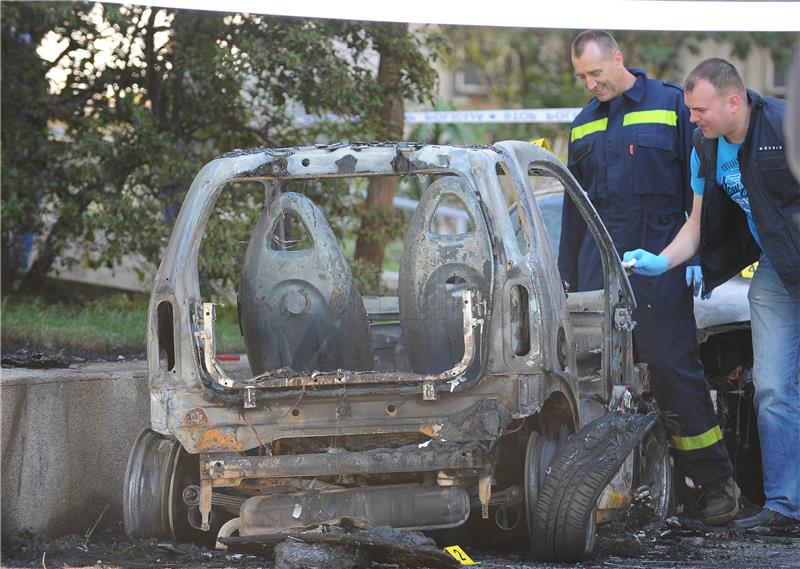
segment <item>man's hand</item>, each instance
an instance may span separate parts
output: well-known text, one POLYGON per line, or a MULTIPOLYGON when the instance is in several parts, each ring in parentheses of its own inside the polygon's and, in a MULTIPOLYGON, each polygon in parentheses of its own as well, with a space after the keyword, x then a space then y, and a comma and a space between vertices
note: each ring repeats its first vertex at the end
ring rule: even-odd
POLYGON ((693 296, 699 296, 702 289, 703 279, 701 267, 696 265, 688 265, 686 268, 685 276, 687 287, 693 288, 693 296))
MULTIPOLYGON (((700 297, 703 285, 703 274, 700 266, 694 265, 690 265, 686 267, 685 279, 686 278, 687 287, 693 288, 693 296, 700 297)), ((706 299, 710 298, 711 294, 710 292, 702 296, 702 299, 706 299)))
POLYGON ((640 275, 649 276, 657 276, 665 272, 668 268, 669 263, 666 257, 659 255, 655 255, 643 249, 637 249, 633 251, 628 251, 624 253, 623 260, 625 262, 636 261, 632 266, 633 272, 640 275))

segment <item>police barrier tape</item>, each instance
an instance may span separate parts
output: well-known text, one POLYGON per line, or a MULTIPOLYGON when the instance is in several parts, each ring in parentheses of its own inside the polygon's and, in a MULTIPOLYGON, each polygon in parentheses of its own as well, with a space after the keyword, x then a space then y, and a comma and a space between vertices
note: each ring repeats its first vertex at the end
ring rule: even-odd
MULTIPOLYGON (((580 108, 553 108, 549 109, 489 109, 467 110, 437 111, 413 111, 405 113, 405 124, 437 124, 520 123, 557 123, 570 124, 580 111, 580 108)), ((358 122, 357 117, 332 114, 316 115, 307 114, 302 112, 295 115, 292 119, 296 126, 309 126, 324 120, 337 123, 346 122, 358 122)))
POLYGON ((571 123, 580 111, 580 108, 553 108, 549 109, 493 109, 405 112, 405 123, 412 124, 455 123, 463 124, 468 123, 571 123))

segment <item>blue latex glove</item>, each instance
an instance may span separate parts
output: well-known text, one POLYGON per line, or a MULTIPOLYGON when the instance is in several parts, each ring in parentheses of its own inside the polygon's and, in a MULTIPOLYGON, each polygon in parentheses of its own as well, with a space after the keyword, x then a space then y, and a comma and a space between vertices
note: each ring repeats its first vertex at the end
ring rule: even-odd
POLYGON ((699 296, 702 289, 703 279, 701 267, 696 265, 687 265, 685 273, 686 286, 693 289, 693 296, 699 296))
POLYGON ((631 267, 634 273, 646 276, 658 276, 665 272, 668 268, 669 263, 666 257, 660 255, 656 255, 642 249, 635 249, 637 250, 624 252, 623 261, 628 262, 635 260, 635 264, 631 267))
MULTIPOLYGON (((703 274, 700 266, 694 265, 688 265, 686 268, 686 273, 685 275, 687 286, 693 289, 694 296, 699 297, 701 294, 703 283, 703 274)), ((711 294, 709 291, 709 293, 702 295, 702 299, 706 299, 710 298, 711 294)))

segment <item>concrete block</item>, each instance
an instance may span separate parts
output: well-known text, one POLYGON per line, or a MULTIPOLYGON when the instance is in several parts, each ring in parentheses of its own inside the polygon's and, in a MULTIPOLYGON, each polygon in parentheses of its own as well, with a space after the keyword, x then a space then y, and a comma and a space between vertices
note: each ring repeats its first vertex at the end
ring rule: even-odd
POLYGON ((82 534, 93 525, 107 504, 107 510, 99 527, 117 524, 122 518, 122 498, 126 464, 130 449, 138 433, 150 424, 150 402, 145 362, 88 364, 58 370, 4 369, 0 372, 0 417, 2 453, 2 467, 0 485, 2 520, 2 539, 6 543, 24 530, 42 537, 53 537, 70 533, 82 534))

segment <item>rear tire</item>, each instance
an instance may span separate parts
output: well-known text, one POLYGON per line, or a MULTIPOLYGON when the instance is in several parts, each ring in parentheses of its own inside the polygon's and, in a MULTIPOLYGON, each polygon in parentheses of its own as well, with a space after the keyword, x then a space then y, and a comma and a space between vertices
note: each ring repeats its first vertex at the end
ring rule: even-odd
POLYGON ((145 429, 138 436, 131 450, 127 465, 123 499, 123 513, 125 532, 130 539, 161 538, 172 538, 180 542, 191 542, 201 545, 213 546, 216 540, 216 532, 229 515, 214 508, 211 512, 210 521, 211 531, 203 531, 191 525, 188 517, 190 512, 182 497, 183 489, 190 485, 199 485, 200 478, 198 456, 187 453, 178 441, 173 441, 149 429, 145 429))
MULTIPOLYGON (((546 470, 559 448, 559 441, 549 439, 537 431, 532 431, 529 436, 526 449, 524 468, 524 507, 529 536, 529 538, 533 527, 533 518, 542 484, 545 477, 546 470)), ((561 441, 561 447, 566 441, 566 434, 561 441)))
POLYGON ((127 464, 123 498, 123 513, 125 532, 130 539, 157 537, 172 537, 167 517, 170 468, 174 447, 173 442, 150 429, 145 429, 138 436, 131 450, 127 464))
POLYGON ((531 533, 531 552, 533 557, 540 560, 567 562, 577 562, 583 560, 594 551, 596 536, 596 515, 595 510, 597 499, 641 438, 641 430, 646 422, 655 420, 650 416, 610 413, 593 422, 571 437, 563 449, 551 462, 541 487, 533 516, 533 525, 531 533))

